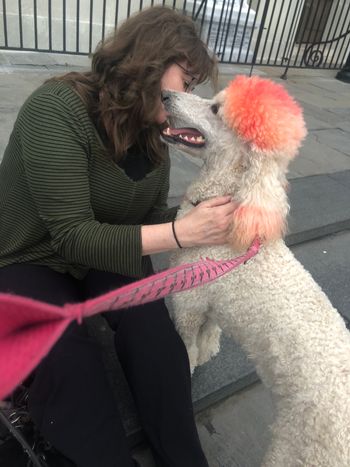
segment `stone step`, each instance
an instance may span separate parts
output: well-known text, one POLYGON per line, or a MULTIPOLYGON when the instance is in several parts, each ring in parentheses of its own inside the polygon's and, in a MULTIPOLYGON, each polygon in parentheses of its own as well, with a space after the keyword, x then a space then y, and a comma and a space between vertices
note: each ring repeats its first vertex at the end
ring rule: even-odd
POLYGON ((290 214, 288 222, 289 226, 289 232, 285 241, 289 245, 293 245, 334 233, 350 228, 350 170, 349 170, 326 175, 318 175, 299 178, 290 181, 290 191, 289 196, 291 208, 290 214))

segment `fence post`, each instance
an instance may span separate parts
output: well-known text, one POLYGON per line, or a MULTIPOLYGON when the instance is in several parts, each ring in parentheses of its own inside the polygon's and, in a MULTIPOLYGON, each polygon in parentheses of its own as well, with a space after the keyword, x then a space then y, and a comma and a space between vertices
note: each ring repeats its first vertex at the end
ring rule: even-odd
MULTIPOLYGON (((265 24, 268 10, 269 8, 270 0, 266 0, 263 12, 259 31, 256 44, 253 55, 252 62, 249 75, 251 78, 253 71, 254 67, 256 63, 257 56, 260 45, 261 39, 265 24)), ((252 33, 253 35, 253 30, 252 33)))
POLYGON ((350 83, 350 51, 349 54, 345 64, 341 70, 337 73, 336 78, 336 79, 340 80, 344 82, 350 83))

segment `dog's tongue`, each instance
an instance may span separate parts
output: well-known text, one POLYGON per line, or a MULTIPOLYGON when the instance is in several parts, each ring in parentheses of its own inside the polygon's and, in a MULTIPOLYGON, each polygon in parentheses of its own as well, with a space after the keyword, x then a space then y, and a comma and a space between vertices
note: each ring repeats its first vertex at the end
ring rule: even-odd
POLYGON ((168 126, 162 130, 162 134, 166 137, 173 140, 173 142, 179 142, 189 146, 193 145, 199 147, 203 146, 205 143, 205 139, 203 135, 196 129, 192 128, 172 128, 168 126))
POLYGON ((167 129, 167 133, 173 136, 177 136, 181 134, 181 135, 186 136, 192 136, 197 137, 202 136, 200 132, 197 130, 193 128, 174 128, 168 127, 167 129))

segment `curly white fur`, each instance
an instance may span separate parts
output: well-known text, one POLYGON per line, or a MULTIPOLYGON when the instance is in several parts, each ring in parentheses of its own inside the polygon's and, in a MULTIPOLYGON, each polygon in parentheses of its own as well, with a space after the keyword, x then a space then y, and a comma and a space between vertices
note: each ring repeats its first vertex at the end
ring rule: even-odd
MULTIPOLYGON (((234 338, 251 358, 262 381, 272 392, 277 414, 272 429, 272 441, 263 461, 263 467, 350 467, 350 335, 343 320, 318 285, 285 245, 283 238, 266 241, 259 254, 247 263, 211 284, 173 296, 174 304, 174 322, 188 349, 192 370, 207 361, 219 351, 221 330, 234 338)), ((197 127, 206 138, 206 146, 200 149, 180 145, 181 149, 204 159, 204 165, 199 176, 189 188, 178 215, 180 217, 193 208, 194 202, 229 193, 241 204, 263 205, 266 209, 280 212, 285 220, 288 210, 288 202, 285 190, 288 159, 281 150, 268 153, 255 149, 226 124, 223 109, 227 95, 225 90, 211 101, 192 95, 168 92, 166 106, 174 119, 185 122, 185 127, 197 127), (219 113, 213 113, 212 104, 219 105, 219 113)), ((222 246, 178 250, 171 260, 172 266, 198 260, 201 256, 219 260, 231 258, 241 253, 242 248, 222 246)))

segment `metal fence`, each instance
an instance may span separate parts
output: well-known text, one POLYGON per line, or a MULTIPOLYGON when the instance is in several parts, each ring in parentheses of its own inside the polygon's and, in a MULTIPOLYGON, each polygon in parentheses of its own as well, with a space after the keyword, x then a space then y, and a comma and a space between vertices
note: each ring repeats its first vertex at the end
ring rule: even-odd
POLYGON ((302 67, 317 67, 339 69, 345 63, 350 51, 350 0, 161 0, 74 0, 2 0, 2 6, 0 24, 0 49, 34 51, 69 54, 90 54, 94 49, 95 45, 131 14, 151 5, 161 4, 175 8, 192 17, 197 24, 202 38, 218 56, 221 62, 275 66, 302 67))

